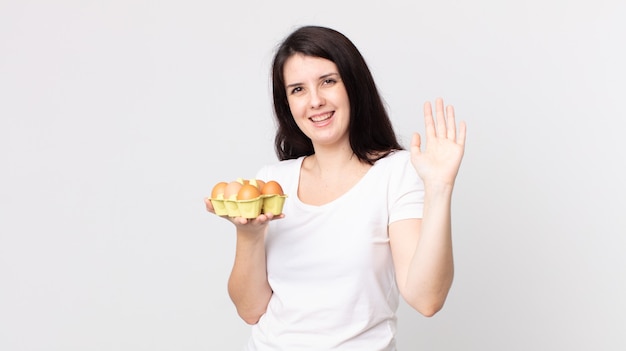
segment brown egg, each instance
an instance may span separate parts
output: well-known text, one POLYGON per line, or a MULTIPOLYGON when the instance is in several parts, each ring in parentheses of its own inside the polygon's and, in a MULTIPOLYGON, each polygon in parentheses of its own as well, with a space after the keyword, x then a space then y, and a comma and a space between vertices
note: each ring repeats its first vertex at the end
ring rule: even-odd
POLYGON ((224 198, 228 200, 235 200, 238 192, 243 185, 240 182, 236 181, 231 181, 225 186, 224 191, 224 198))
POLYGON ((224 195, 224 191, 228 183, 223 181, 221 182, 216 183, 212 190, 211 197, 213 199, 217 199, 221 194, 222 196, 224 195))
POLYGON ((265 183, 264 181, 259 179, 254 179, 254 178, 249 180, 249 184, 256 186, 259 190, 260 191, 262 191, 263 187, 265 183))
POLYGON ((261 193, 257 187, 253 185, 249 184, 244 184, 239 190, 237 194, 237 200, 250 200, 258 198, 261 194, 261 193))
POLYGON ((265 195, 284 195, 283 190, 280 184, 273 180, 272 180, 265 182, 265 183, 262 190, 262 194, 265 195))

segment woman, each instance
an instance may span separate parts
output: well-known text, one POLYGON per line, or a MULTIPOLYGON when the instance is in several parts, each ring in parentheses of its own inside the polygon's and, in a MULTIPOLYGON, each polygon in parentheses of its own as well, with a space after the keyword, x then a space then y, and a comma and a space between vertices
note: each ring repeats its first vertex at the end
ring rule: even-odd
MULTIPOLYGON (((419 133, 414 135, 409 152, 404 150, 397 141, 392 126, 367 65, 356 47, 342 34, 330 28, 307 26, 298 29, 286 38, 278 49, 273 62, 273 98, 278 127, 275 144, 280 162, 262 168, 257 175, 258 179, 277 180, 289 196, 281 216, 261 215, 257 219, 228 218, 236 227, 236 249, 234 265, 228 282, 229 294, 243 320, 254 326, 246 350, 395 350, 396 313, 400 295, 414 308, 425 316, 432 316, 442 308, 453 279, 453 264, 450 211, 453 186, 464 152, 465 124, 461 123, 457 134, 453 108, 444 109, 443 101, 437 98, 434 119, 430 102, 424 105, 426 144, 423 151, 419 133)), ((214 212, 208 201, 207 210, 214 212)))

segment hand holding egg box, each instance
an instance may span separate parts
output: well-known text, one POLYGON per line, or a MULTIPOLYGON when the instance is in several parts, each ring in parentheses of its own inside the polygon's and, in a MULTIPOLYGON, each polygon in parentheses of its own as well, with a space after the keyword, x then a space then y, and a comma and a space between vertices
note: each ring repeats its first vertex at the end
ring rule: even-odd
POLYGON ((210 199, 216 214, 222 216, 252 218, 256 218, 262 213, 271 213, 275 215, 281 214, 286 197, 281 186, 278 182, 272 180, 267 182, 257 179, 253 179, 245 180, 239 177, 237 180, 229 182, 219 182, 213 187, 210 199))

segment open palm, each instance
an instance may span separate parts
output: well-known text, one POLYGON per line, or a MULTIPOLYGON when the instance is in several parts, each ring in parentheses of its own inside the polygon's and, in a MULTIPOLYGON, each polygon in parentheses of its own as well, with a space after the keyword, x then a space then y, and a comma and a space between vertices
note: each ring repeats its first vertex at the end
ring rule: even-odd
POLYGON ((443 99, 437 98, 435 109, 436 117, 433 117, 431 102, 424 103, 425 141, 425 146, 422 151, 421 137, 418 133, 414 133, 411 145, 411 161, 417 172, 425 184, 453 185, 459 169, 464 153, 466 133, 466 126, 465 122, 460 122, 458 136, 453 106, 448 106, 444 109, 443 99))

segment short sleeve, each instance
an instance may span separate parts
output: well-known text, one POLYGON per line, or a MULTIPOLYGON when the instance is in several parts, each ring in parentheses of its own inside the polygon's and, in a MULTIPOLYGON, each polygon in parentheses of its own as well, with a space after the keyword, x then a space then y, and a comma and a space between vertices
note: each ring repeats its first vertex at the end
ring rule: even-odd
POLYGON ((422 218, 423 214, 424 190, 424 186, 422 181, 410 161, 410 153, 406 152, 395 155, 394 159, 391 165, 388 189, 389 219, 389 224, 399 220, 415 218, 422 218))

